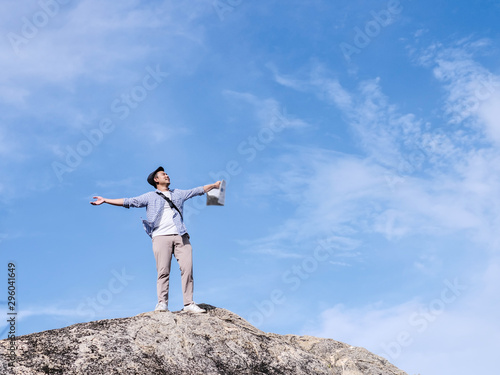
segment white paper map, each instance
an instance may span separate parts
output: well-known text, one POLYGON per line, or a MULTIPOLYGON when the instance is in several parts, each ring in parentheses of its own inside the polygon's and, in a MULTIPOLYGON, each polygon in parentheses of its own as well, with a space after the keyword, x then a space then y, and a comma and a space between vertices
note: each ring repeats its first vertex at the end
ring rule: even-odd
POLYGON ((226 183, 224 179, 223 181, 222 179, 221 184, 219 189, 213 189, 206 194, 207 198, 207 206, 211 205, 224 206, 225 200, 226 183))

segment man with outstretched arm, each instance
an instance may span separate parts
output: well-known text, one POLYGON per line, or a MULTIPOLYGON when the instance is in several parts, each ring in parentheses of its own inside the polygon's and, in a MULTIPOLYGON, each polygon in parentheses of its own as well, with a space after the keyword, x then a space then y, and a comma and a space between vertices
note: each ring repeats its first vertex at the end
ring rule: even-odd
POLYGON ((89 203, 93 205, 100 205, 104 203, 127 208, 134 207, 146 207, 147 220, 142 221, 147 234, 152 238, 152 245, 157 267, 157 290, 158 302, 154 311, 168 311, 169 278, 172 254, 176 258, 180 267, 184 307, 182 311, 197 313, 207 312, 193 302, 193 272, 192 249, 182 215, 184 202, 192 197, 202 195, 211 190, 220 187, 221 181, 189 190, 169 189, 170 178, 161 165, 147 177, 147 181, 157 190, 132 198, 110 199, 99 196, 92 197, 96 200, 89 203))

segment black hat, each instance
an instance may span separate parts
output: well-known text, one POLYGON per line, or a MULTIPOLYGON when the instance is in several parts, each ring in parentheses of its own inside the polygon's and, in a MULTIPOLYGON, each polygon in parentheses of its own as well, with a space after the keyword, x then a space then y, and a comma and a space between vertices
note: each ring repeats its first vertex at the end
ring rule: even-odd
POLYGON ((157 172, 162 171, 164 171, 164 168, 161 166, 156 169, 156 170, 149 174, 148 179, 147 177, 147 182, 152 185, 152 186, 156 188, 156 184, 154 180, 154 178, 157 172))

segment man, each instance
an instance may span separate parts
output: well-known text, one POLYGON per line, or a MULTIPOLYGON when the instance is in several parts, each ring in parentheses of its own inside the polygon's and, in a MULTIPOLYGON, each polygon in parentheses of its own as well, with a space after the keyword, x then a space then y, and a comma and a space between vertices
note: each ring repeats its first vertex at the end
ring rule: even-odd
POLYGON ((168 311, 169 278, 172 254, 177 259, 181 272, 182 289, 184 306, 183 311, 195 313, 202 313, 207 312, 193 302, 193 274, 192 249, 182 215, 184 202, 192 197, 202 195, 211 190, 220 187, 221 181, 189 190, 169 189, 170 179, 164 168, 160 166, 148 176, 147 182, 157 189, 134 198, 108 199, 98 196, 92 197, 97 200, 89 203, 93 205, 100 205, 104 203, 127 208, 134 207, 146 207, 147 219, 142 221, 147 234, 152 238, 152 245, 157 267, 157 290, 158 302, 154 311, 168 311))

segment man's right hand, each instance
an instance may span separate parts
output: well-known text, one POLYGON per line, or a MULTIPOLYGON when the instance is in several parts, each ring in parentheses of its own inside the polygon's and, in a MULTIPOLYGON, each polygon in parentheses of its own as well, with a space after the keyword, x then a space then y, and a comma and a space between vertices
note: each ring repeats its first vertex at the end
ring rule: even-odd
POLYGON ((95 201, 90 202, 90 204, 95 205, 100 205, 104 203, 105 203, 105 198, 104 198, 100 196, 95 196, 92 198, 97 200, 95 201))

